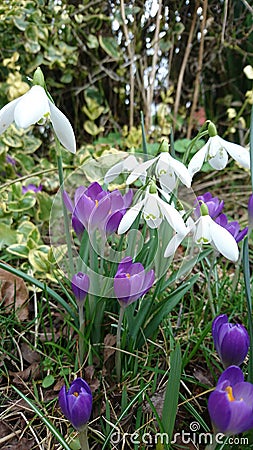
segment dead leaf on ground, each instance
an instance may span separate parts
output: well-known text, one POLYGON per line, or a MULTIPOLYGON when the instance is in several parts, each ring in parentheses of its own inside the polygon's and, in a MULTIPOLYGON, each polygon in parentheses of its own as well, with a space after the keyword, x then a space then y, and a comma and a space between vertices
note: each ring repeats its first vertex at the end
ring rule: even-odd
POLYGON ((22 371, 16 372, 9 372, 11 376, 14 376, 13 383, 16 384, 23 384, 23 381, 27 381, 30 378, 34 379, 32 380, 38 379, 40 374, 40 370, 37 362, 34 362, 28 367, 22 371))
POLYGON ((40 355, 37 351, 32 350, 28 344, 26 343, 22 343, 21 346, 21 352, 24 359, 26 361, 31 364, 35 363, 36 361, 37 363, 41 360, 40 355))
POLYGON ((28 316, 28 307, 26 303, 28 296, 28 290, 22 278, 19 277, 5 270, 0 268, 0 301, 2 301, 7 308, 6 309, 8 312, 15 304, 15 309, 18 319, 21 321, 27 320, 28 316))
POLYGON ((115 346, 116 342, 116 336, 111 334, 107 334, 104 339, 104 364, 110 357, 110 356, 114 354, 116 350, 115 346))

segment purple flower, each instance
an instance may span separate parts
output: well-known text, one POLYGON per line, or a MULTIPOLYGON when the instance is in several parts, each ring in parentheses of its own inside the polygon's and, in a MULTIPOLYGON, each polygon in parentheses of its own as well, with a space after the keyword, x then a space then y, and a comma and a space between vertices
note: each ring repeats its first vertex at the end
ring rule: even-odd
POLYGON ((146 273, 142 264, 140 263, 133 263, 131 257, 125 257, 119 264, 114 280, 114 290, 119 302, 121 306, 125 307, 129 305, 135 301, 149 291, 153 284, 155 279, 155 275, 153 270, 146 273))
POLYGON ((224 214, 220 214, 215 220, 215 222, 222 226, 223 228, 227 229, 234 238, 238 244, 246 235, 248 231, 248 227, 243 228, 245 229, 240 230, 240 226, 238 222, 234 221, 228 222, 227 216, 224 214))
POLYGON ((16 160, 9 155, 7 153, 6 157, 6 161, 7 163, 12 165, 13 166, 17 165, 16 164, 16 160))
POLYGON ((240 368, 236 366, 230 366, 222 373, 219 379, 215 390, 211 394, 208 401, 208 409, 211 420, 216 431, 229 435, 238 434, 250 430, 253 426, 253 385, 248 382, 244 382, 244 377, 240 368))
POLYGON ((253 195, 252 193, 249 197, 248 204, 248 215, 249 229, 252 230, 253 228, 253 195))
POLYGON ((85 274, 81 272, 79 272, 73 276, 71 282, 71 287, 77 302, 78 302, 82 303, 84 300, 87 294, 89 289, 90 281, 88 275, 85 274))
POLYGON ((220 201, 217 197, 213 197, 211 193, 209 192, 208 192, 201 196, 198 196, 197 199, 195 213, 197 217, 200 217, 201 213, 200 214, 200 209, 202 202, 203 204, 204 202, 208 209, 208 213, 211 218, 215 219, 221 212, 224 206, 224 201, 220 201))
POLYGON ((248 333, 244 326, 240 324, 232 324, 228 322, 228 318, 226 314, 216 316, 212 324, 212 333, 215 347, 218 354, 225 368, 231 365, 238 365, 242 364, 248 352, 250 342, 248 333))
POLYGON ((62 411, 65 416, 71 423, 76 430, 81 431, 83 426, 88 422, 91 414, 92 408, 92 394, 89 386, 86 381, 81 378, 77 378, 71 385, 67 392, 65 384, 61 389, 59 393, 59 404, 62 411))
POLYGON ((80 238, 84 230, 93 230, 97 228, 108 235, 116 231, 121 220, 127 209, 130 205, 132 201, 133 193, 131 189, 123 197, 119 190, 112 191, 112 192, 103 190, 99 183, 93 182, 87 189, 83 186, 76 189, 74 197, 74 205, 66 192, 64 192, 64 201, 67 208, 72 214, 72 224, 75 231, 80 238))
POLYGON ((37 186, 33 184, 29 184, 26 186, 22 186, 22 194, 24 194, 30 191, 36 193, 41 191, 42 189, 42 185, 37 186))

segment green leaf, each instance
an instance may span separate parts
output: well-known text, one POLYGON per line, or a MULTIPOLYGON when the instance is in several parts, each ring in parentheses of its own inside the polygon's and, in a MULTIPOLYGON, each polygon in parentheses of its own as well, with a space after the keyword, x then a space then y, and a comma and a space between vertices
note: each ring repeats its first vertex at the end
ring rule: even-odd
POLYGON ((53 375, 50 374, 48 375, 44 378, 42 382, 42 386, 43 388, 47 388, 53 385, 55 381, 55 379, 53 375))
POLYGON ((36 201, 36 199, 34 196, 26 195, 23 198, 17 201, 12 201, 8 203, 8 210, 14 212, 20 212, 25 211, 31 208, 35 205, 36 201))
POLYGON ((171 440, 174 427, 177 412, 180 383, 182 362, 181 353, 181 348, 178 342, 175 349, 172 353, 170 359, 170 373, 169 378, 166 389, 163 408, 162 415, 162 419, 163 429, 168 435, 171 440))
POLYGON ((11 229, 9 225, 7 225, 4 223, 0 223, 0 248, 1 250, 3 246, 9 246, 17 242, 17 233, 16 231, 11 229))
POLYGON ((14 386, 12 386, 12 387, 17 394, 21 397, 40 418, 45 424, 47 427, 65 450, 71 450, 65 439, 54 426, 45 416, 45 412, 40 411, 40 409, 35 405, 33 401, 32 401, 25 395, 14 386))
POLYGON ((99 43, 100 45, 106 53, 114 59, 117 60, 119 59, 121 55, 120 56, 119 46, 118 46, 116 38, 112 37, 103 37, 100 33, 99 38, 99 43))
POLYGON ((42 142, 41 140, 33 136, 29 135, 25 135, 23 138, 24 151, 26 154, 33 153, 41 146, 42 142))
POLYGON ((7 251, 18 256, 22 258, 28 258, 29 252, 29 248, 24 244, 11 244, 7 249, 7 251))
POLYGON ((94 122, 90 121, 85 121, 84 126, 85 131, 89 134, 93 136, 95 136, 104 131, 104 127, 98 127, 94 122))

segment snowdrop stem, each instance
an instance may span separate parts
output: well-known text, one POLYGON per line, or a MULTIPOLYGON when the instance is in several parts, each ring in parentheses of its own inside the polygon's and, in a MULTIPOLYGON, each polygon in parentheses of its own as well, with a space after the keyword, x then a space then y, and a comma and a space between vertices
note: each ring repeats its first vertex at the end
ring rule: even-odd
POLYGON ((72 253, 71 238, 69 228, 69 222, 67 210, 63 199, 64 185, 64 177, 63 172, 62 157, 61 153, 60 144, 57 137, 55 135, 55 139, 57 148, 57 157, 58 173, 60 188, 63 212, 64 223, 64 227, 66 238, 67 248, 69 263, 69 270, 71 277, 74 273, 74 266, 72 253))
POLYGON ((208 130, 203 130, 205 129, 207 124, 205 123, 201 128, 199 132, 195 138, 193 139, 192 139, 191 143, 184 154, 182 161, 185 165, 186 164, 189 156, 196 142, 203 137, 207 135, 208 135, 208 130))
POLYGON ((213 274, 215 264, 216 260, 216 256, 215 252, 213 252, 211 258, 211 259, 208 276, 207 283, 208 296, 210 307, 212 314, 213 317, 217 316, 216 315, 216 313, 214 305, 212 292, 211 287, 211 278, 213 274))
POLYGON ((82 450, 89 450, 88 436, 87 435, 88 426, 86 425, 83 429, 83 430, 79 432, 79 438, 81 449, 82 450))
POLYGON ((121 354, 120 350, 121 344, 121 331, 124 314, 124 308, 122 305, 120 308, 118 323, 117 327, 116 346, 116 352, 115 361, 116 371, 118 382, 120 381, 121 377, 121 354))

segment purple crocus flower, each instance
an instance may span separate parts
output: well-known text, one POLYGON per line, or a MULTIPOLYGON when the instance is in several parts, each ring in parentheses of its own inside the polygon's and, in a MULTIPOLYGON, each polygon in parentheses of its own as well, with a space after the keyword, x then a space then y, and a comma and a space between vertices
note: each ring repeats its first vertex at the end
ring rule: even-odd
POLYGON ((214 219, 220 214, 224 206, 224 200, 220 201, 217 197, 213 197, 211 193, 210 192, 206 192, 206 193, 202 195, 197 197, 197 199, 195 213, 198 218, 201 215, 200 210, 201 204, 203 203, 207 206, 208 210, 208 213, 211 218, 214 219))
POLYGON ((89 386, 86 381, 81 378, 77 378, 71 385, 67 392, 65 384, 61 389, 59 393, 59 404, 62 411, 65 416, 71 423, 75 429, 82 432, 82 429, 87 423, 89 421, 92 409, 92 394, 89 386))
POLYGON ((42 185, 37 186, 31 183, 26 186, 22 186, 22 194, 24 194, 30 191, 36 193, 41 191, 42 189, 42 185))
POLYGON ((249 197, 248 204, 248 216, 249 230, 251 231, 253 228, 253 195, 252 193, 249 197))
POLYGON ((231 365, 238 365, 238 366, 242 364, 248 352, 250 342, 248 333, 246 329, 243 325, 239 324, 232 324, 228 322, 228 318, 226 314, 222 314, 215 318, 212 324, 212 333, 215 347, 218 354, 225 368, 231 365))
POLYGON ((85 274, 81 272, 79 272, 73 276, 71 282, 71 288, 78 303, 82 303, 85 299, 89 289, 90 281, 88 275, 85 274))
POLYGON ((134 264, 131 257, 125 257, 119 264, 114 280, 114 290, 117 298, 121 306, 125 307, 129 305, 141 297, 149 291, 153 284, 155 279, 155 275, 153 269, 146 273, 142 264, 138 262, 134 264))
POLYGON ((130 189, 123 197, 119 190, 112 191, 112 192, 103 190, 99 183, 93 182, 87 189, 83 186, 76 189, 73 203, 67 193, 64 191, 64 201, 67 208, 72 214, 72 224, 75 231, 80 238, 84 230, 93 230, 97 228, 108 235, 116 231, 121 220, 127 209, 130 205, 132 201, 133 193, 130 189))
POLYGON ((234 238, 238 244, 246 235, 248 231, 248 227, 243 228, 245 229, 240 230, 240 226, 238 222, 237 221, 233 221, 229 222, 226 215, 224 214, 220 214, 215 220, 215 222, 222 226, 223 228, 227 229, 234 238))
POLYGON ((229 366, 221 375, 215 389, 211 394, 208 401, 208 411, 215 430, 216 431, 229 435, 238 434, 250 430, 253 426, 253 385, 248 382, 244 382, 244 377, 240 368, 236 366, 229 366))

